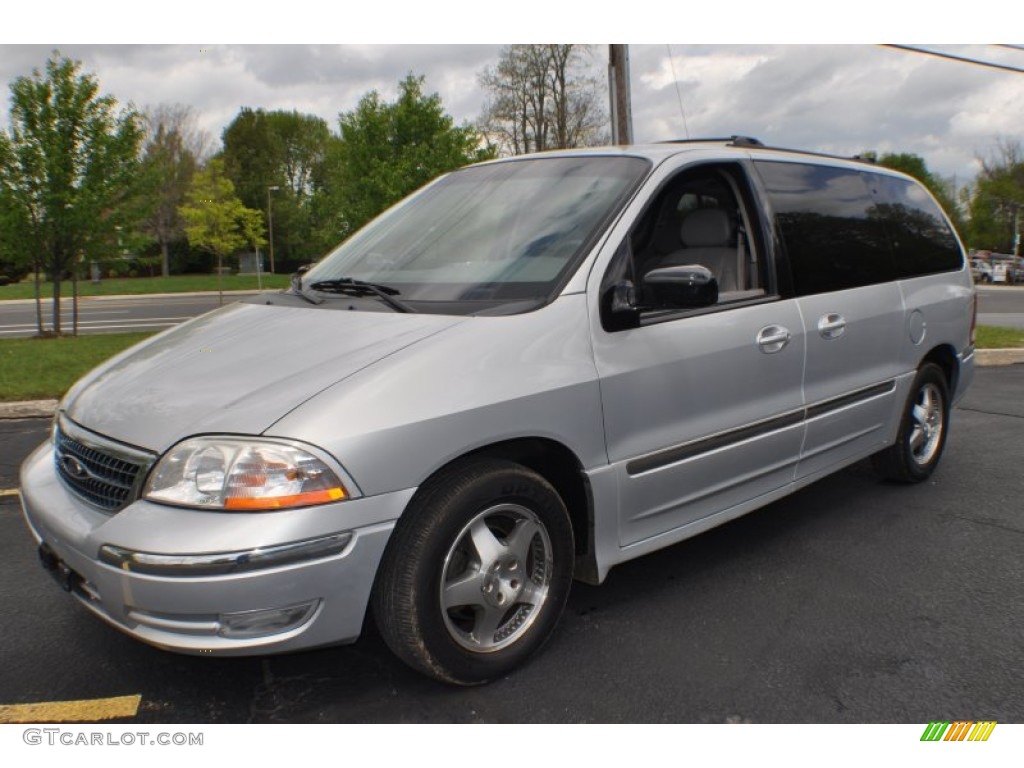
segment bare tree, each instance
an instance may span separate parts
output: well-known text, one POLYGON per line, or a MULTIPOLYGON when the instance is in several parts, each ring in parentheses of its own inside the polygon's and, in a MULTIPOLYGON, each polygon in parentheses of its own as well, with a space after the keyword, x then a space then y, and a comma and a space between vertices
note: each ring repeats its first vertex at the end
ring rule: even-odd
POLYGON ((210 133, 199 127, 198 115, 191 105, 162 103, 155 106, 147 106, 144 114, 149 140, 161 125, 166 133, 172 132, 179 136, 185 150, 199 163, 203 163, 212 155, 213 143, 210 133))
POLYGON ((211 144, 209 134, 197 127, 197 118, 191 106, 162 104, 148 109, 145 116, 146 136, 143 152, 144 168, 149 177, 153 198, 152 212, 143 229, 158 242, 161 250, 161 270, 164 277, 170 273, 169 252, 171 243, 184 239, 185 235, 179 211, 197 166, 208 153, 211 144))
POLYGON ((587 72, 588 46, 547 44, 543 45, 512 45, 503 50, 497 67, 484 70, 479 76, 479 82, 490 94, 480 121, 482 133, 506 155, 592 145, 607 142, 607 117, 602 105, 603 92, 598 80, 587 72))

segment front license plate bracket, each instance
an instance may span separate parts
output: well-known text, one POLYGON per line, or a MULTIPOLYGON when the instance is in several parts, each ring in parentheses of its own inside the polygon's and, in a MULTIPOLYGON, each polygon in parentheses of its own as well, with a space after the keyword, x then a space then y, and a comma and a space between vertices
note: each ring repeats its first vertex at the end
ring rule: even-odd
POLYGON ((53 551, 49 546, 44 543, 39 546, 38 553, 41 565, 54 579, 60 588, 69 593, 73 592, 81 585, 82 577, 66 565, 53 551))

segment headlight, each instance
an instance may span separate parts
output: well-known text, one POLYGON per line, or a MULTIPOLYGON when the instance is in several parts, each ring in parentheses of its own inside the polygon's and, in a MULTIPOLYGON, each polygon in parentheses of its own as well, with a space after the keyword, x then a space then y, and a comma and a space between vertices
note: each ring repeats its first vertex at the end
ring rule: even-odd
POLYGON ((325 462, 308 451, 288 443, 232 437, 201 437, 185 440, 172 448, 157 462, 146 483, 143 495, 149 501, 196 508, 247 511, 265 511, 314 505, 342 500, 349 495, 338 476, 325 462))

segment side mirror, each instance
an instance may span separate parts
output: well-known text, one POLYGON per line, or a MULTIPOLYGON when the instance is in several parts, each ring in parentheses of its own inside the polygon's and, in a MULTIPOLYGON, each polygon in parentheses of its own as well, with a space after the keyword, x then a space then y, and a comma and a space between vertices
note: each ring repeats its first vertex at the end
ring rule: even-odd
POLYGON ((637 294, 634 284, 628 280, 620 280, 607 288, 601 298, 601 308, 602 324, 606 331, 615 331, 639 327, 640 309, 637 302, 637 294))
POLYGON ((710 270, 701 265, 685 265, 659 268, 648 272, 644 277, 644 284, 653 299, 654 307, 658 309, 695 309, 714 305, 718 300, 718 283, 710 270))
POLYGON ((290 277, 290 284, 295 289, 301 291, 302 285, 302 276, 312 268, 313 264, 304 264, 297 269, 290 277))

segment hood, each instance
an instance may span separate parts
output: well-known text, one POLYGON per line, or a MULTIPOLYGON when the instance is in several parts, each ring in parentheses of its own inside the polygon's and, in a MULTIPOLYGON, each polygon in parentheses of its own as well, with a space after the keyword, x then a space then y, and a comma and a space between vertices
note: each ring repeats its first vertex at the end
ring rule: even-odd
POLYGON ((383 358, 464 320, 460 317, 417 314, 396 314, 240 303, 206 314, 130 349, 91 372, 70 390, 61 407, 70 418, 88 429, 135 446, 160 452, 187 436, 204 433, 259 434, 280 418, 319 392, 383 358))

